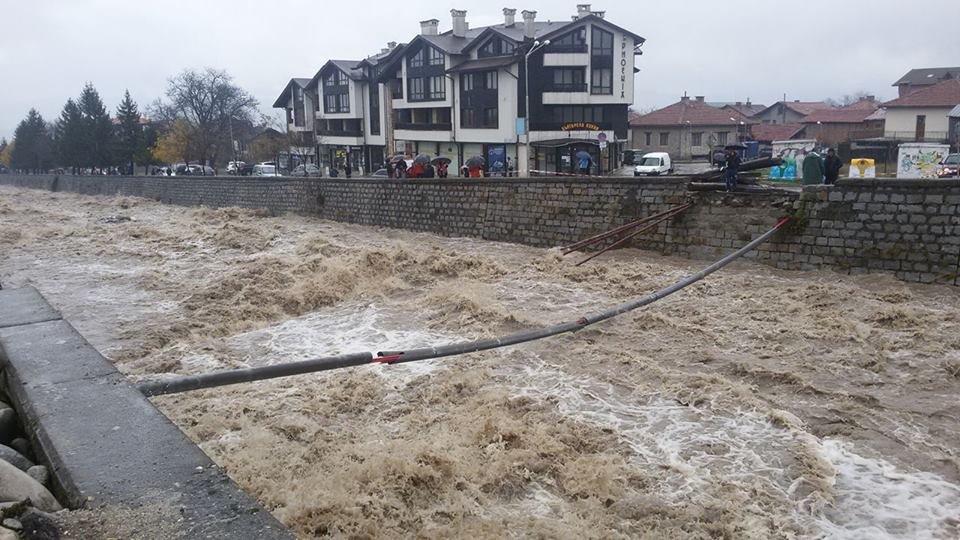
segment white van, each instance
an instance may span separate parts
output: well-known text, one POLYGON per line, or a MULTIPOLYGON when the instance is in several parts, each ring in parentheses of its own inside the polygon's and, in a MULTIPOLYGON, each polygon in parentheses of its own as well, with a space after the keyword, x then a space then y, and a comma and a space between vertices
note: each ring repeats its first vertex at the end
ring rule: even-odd
POLYGON ((673 173, 672 163, 669 154, 662 152, 655 152, 645 154, 635 167, 634 172, 634 176, 649 175, 657 175, 673 173))
POLYGON ((281 176, 277 170, 277 168, 275 164, 271 162, 265 162, 254 165, 253 169, 252 176, 271 177, 276 177, 281 176))

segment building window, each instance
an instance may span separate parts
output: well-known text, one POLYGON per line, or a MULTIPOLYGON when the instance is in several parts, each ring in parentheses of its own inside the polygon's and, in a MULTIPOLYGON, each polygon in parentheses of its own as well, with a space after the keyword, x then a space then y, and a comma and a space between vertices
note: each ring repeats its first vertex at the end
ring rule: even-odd
POLYGON ((593 26, 591 40, 591 55, 596 56, 613 57, 613 34, 593 26))
POLYGON ((495 71, 488 71, 484 72, 485 82, 485 89, 498 89, 498 73, 495 71))
POLYGON ((333 113, 337 112, 337 95, 333 94, 324 94, 324 111, 327 113, 333 113))
POLYGON ((412 68, 421 67, 424 65, 424 50, 422 47, 415 55, 409 58, 408 63, 408 67, 412 68))
POLYGON ((717 144, 722 145, 723 145, 727 144, 728 138, 728 133, 726 132, 718 132, 717 135, 717 144))
POLYGON ((473 128, 477 127, 476 117, 476 113, 475 109, 471 108, 465 108, 461 110, 461 116, 460 114, 462 128, 473 128))
POLYGON ((547 48, 547 52, 587 52, 586 37, 586 29, 582 27, 573 31, 553 39, 551 39, 551 43, 547 48))
POLYGON ((434 100, 445 100, 445 76, 434 76, 427 79, 429 86, 427 99, 434 100))
POLYGON ((472 73, 466 73, 461 75, 461 86, 463 91, 470 91, 474 89, 473 82, 474 78, 472 73))
POLYGON ((370 113, 370 131, 372 135, 380 135, 381 131, 380 122, 379 84, 372 80, 369 85, 370 113))
POLYGON ((546 108, 549 119, 550 118, 557 123, 584 122, 588 122, 599 123, 603 122, 603 107, 599 106, 549 106, 546 108))
POLYGON ((691 146, 702 146, 702 140, 703 132, 693 132, 691 135, 691 146))
POLYGON ((410 101, 425 100, 424 79, 422 78, 409 78, 407 86, 408 88, 408 98, 410 101))
POLYGON ((293 88, 294 96, 294 125, 298 127, 303 127, 305 123, 304 93, 302 89, 296 86, 293 88))
POLYGON ((667 146, 669 143, 669 132, 661 132, 659 135, 659 142, 660 146, 667 146))
POLYGON ((403 80, 398 78, 391 81, 390 86, 391 91, 391 95, 393 99, 403 99, 403 80))
POLYGON ((338 97, 339 113, 347 113, 350 111, 349 102, 349 94, 339 94, 338 97))
POLYGON ((428 65, 444 65, 444 54, 439 50, 430 46, 428 49, 428 65))
POLYGON ((592 69, 591 93, 595 95, 612 95, 612 69, 609 68, 592 69))
POLYGON ((498 126, 498 110, 497 106, 492 108, 485 108, 484 113, 482 127, 485 128, 491 128, 496 129, 498 126))
POLYGON ((486 71, 484 72, 466 73, 461 75, 461 87, 464 92, 480 89, 497 89, 498 75, 496 71, 486 71))
POLYGON ((645 137, 645 145, 649 147, 652 143, 652 133, 650 132, 646 132, 644 133, 645 137))
POLYGON ((515 45, 500 38, 494 37, 482 46, 478 51, 478 57, 480 58, 512 55, 515 50, 515 45))
POLYGON ((546 86, 545 90, 552 92, 586 92, 586 85, 584 81, 584 68, 553 68, 550 82, 546 86))

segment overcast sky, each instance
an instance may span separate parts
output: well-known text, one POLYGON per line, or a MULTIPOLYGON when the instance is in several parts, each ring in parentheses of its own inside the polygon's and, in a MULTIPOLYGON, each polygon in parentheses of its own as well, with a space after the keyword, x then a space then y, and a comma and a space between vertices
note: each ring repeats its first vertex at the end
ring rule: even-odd
MULTIPOLYGON (((185 68, 217 67, 229 71, 240 85, 255 95, 266 113, 290 77, 311 77, 328 58, 359 59, 380 49, 387 41, 406 41, 419 32, 419 20, 438 18, 442 32, 450 28, 450 8, 466 9, 471 27, 502 22, 501 7, 537 10, 539 19, 566 20, 576 11, 576 2, 526 0, 522 3, 467 0, 445 5, 419 0, 393 1, 239 0, 0 0, 0 136, 11 137, 17 123, 35 106, 49 121, 55 119, 67 98, 77 96, 85 82, 93 82, 112 112, 126 89, 144 106, 163 94, 167 78, 185 68)), ((896 96, 891 84, 912 67, 960 66, 960 0, 820 0, 783 2, 774 0, 694 0, 663 2, 631 0, 608 0, 591 4, 594 10, 606 10, 608 20, 647 38, 636 79, 635 109, 667 106, 684 93, 706 96, 708 101, 745 101, 769 104, 787 95, 788 99, 817 100, 866 90, 886 100, 896 96)))

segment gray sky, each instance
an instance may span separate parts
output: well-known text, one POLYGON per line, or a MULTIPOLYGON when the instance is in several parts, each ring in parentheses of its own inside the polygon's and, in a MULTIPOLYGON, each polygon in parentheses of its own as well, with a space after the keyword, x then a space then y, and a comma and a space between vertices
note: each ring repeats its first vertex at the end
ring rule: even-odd
MULTIPOLYGON (((440 7, 424 0, 335 2, 311 0, 155 0, 151 2, 124 0, 0 0, 0 136, 11 137, 17 123, 35 106, 48 121, 56 118, 67 98, 77 96, 86 81, 93 82, 112 112, 126 87, 142 106, 162 95, 168 77, 185 68, 210 66, 225 69, 259 100, 265 113, 290 77, 311 77, 327 58, 357 59, 379 50, 388 41, 407 41, 419 31, 419 20, 438 18, 443 32, 450 28, 450 8, 467 9, 467 20, 473 27, 501 22, 501 7, 537 10, 539 19, 567 20, 576 10, 576 2, 526 0, 522 3, 466 0, 440 7)), ((706 96, 708 101, 746 100, 769 104, 781 98, 815 100, 866 90, 886 100, 896 96, 892 83, 912 67, 960 66, 960 42, 955 25, 960 21, 960 0, 820 0, 783 2, 774 0, 697 0, 662 2, 631 0, 593 2, 593 10, 605 10, 609 20, 648 39, 638 63, 635 109, 667 106, 684 93, 706 96)))

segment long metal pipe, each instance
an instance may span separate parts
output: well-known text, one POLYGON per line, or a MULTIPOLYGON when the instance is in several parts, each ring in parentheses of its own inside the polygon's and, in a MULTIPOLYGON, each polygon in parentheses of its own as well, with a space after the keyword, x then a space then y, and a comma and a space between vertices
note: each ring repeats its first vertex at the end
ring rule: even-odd
POLYGON ((719 270, 765 242, 791 219, 787 217, 781 220, 771 229, 739 249, 698 272, 663 289, 599 312, 571 321, 543 328, 515 333, 500 337, 404 351, 380 351, 375 357, 370 351, 260 367, 224 371, 207 374, 182 376, 164 380, 140 383, 136 387, 147 396, 170 394, 266 379, 351 367, 371 363, 403 363, 470 353, 524 343, 580 329, 655 302, 700 280, 719 270))

